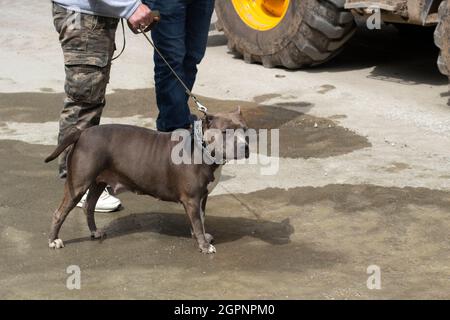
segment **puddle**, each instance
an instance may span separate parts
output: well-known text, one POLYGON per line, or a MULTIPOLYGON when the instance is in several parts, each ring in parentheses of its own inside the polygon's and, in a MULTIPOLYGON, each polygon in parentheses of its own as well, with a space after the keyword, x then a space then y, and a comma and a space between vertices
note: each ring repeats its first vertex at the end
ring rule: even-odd
POLYGON ((276 98, 281 97, 281 95, 279 94, 264 94, 266 95, 262 95, 254 97, 253 101, 259 104, 270 100, 276 98))
MULTIPOLYGON (((365 288, 367 265, 374 264, 381 265, 386 285, 378 294, 384 298, 433 297, 448 297, 448 272, 450 192, 421 188, 404 188, 369 185, 333 184, 320 187, 303 186, 288 188, 270 188, 245 194, 213 196, 209 199, 206 214, 206 230, 215 236, 218 253, 214 256, 201 256, 189 234, 189 223, 182 206, 128 193, 119 195, 126 209, 113 214, 96 214, 97 224, 110 232, 103 242, 91 242, 84 215, 80 209, 74 209, 63 226, 61 236, 67 247, 57 252, 48 249, 46 240, 52 213, 62 196, 62 182, 56 178, 56 164, 44 164, 43 159, 53 147, 1 140, 0 145, 2 172, 0 183, 5 186, 0 193, 0 236, 5 244, 0 254, 3 289, 11 296, 30 297, 74 297, 61 284, 68 264, 75 263, 81 267, 85 275, 83 297, 121 297, 117 289, 127 285, 126 298, 144 298, 153 294, 170 298, 189 295, 193 287, 199 298, 250 298, 258 294, 268 298, 280 297, 280 293, 293 298, 322 297, 324 292, 332 295, 335 288, 346 288, 350 291, 342 296, 352 298, 354 293, 360 293, 366 299, 370 293, 365 288), (180 286, 180 279, 186 279, 185 286, 180 286), (247 207, 258 213, 258 218, 247 207)), ((290 123, 278 118, 281 128, 290 123)), ((300 175, 295 169, 290 176, 300 175)), ((243 179, 240 173, 235 178, 243 179)))
POLYGON ((280 128, 280 156, 287 158, 323 158, 341 155, 371 146, 370 142, 364 137, 353 132, 329 119, 321 118, 282 108, 264 106, 260 106, 256 108, 244 110, 244 116, 247 120, 250 127, 257 129, 263 128, 270 129, 280 128))
MULTIPOLYGON (((58 127, 58 121, 51 121, 50 122, 38 123, 16 122, 5 122, 0 124, 0 140, 13 140, 20 141, 32 144, 47 145, 55 145, 57 141, 58 127)), ((120 118, 120 123, 125 124, 146 127, 152 129, 156 129, 156 123, 154 118, 145 118, 141 116, 132 116, 128 117, 124 117, 120 118)), ((101 124, 110 124, 117 123, 117 118, 102 117, 101 124)))
POLYGON ((335 89, 336 89, 336 87, 332 85, 326 84, 321 86, 317 89, 317 90, 318 93, 322 94, 326 94, 326 93, 335 89))
POLYGON ((383 169, 385 170, 385 171, 393 173, 399 172, 407 169, 411 169, 411 168, 408 164, 401 162, 392 162, 389 167, 383 169))
MULTIPOLYGON (((450 213, 450 192, 423 188, 403 187, 405 188, 391 187, 387 187, 365 184, 352 185, 350 184, 331 184, 323 187, 299 187, 286 189, 276 188, 270 188, 263 190, 246 194, 239 194, 240 200, 245 202, 255 210, 259 211, 262 217, 266 217, 281 209, 293 206, 295 207, 316 206, 331 206, 334 211, 343 214, 351 214, 364 211, 373 211, 380 215, 399 214, 403 212, 411 212, 411 206, 429 206, 445 212, 450 213)), ((223 201, 229 197, 229 195, 214 196, 214 200, 223 201)))
POLYGON ((54 93, 55 91, 51 88, 43 87, 45 88, 42 88, 38 89, 42 92, 47 93, 54 93))
MULTIPOLYGON (((312 106, 309 102, 291 102, 281 103, 274 106, 267 106, 252 102, 220 100, 202 97, 201 102, 208 107, 211 113, 233 111, 239 104, 250 127, 257 129, 280 129, 280 156, 292 158, 322 158, 344 154, 371 146, 366 138, 346 129, 329 119, 316 117, 302 113, 312 106)), ((59 113, 62 107, 64 97, 62 93, 46 93, 0 93, 0 100, 0 138, 5 139, 17 140, 33 144, 52 145, 56 140, 59 113)), ((147 89, 137 90, 118 90, 107 96, 107 106, 104 111, 102 123, 123 123, 154 128, 154 120, 157 115, 154 90, 147 89)), ((255 98, 258 102, 263 102, 279 95, 271 94, 255 98)))

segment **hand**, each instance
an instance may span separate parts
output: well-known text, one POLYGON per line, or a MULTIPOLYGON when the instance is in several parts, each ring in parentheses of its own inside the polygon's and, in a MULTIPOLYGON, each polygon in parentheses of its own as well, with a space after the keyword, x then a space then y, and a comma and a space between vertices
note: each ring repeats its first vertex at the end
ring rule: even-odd
POLYGON ((139 30, 146 31, 148 31, 148 28, 152 26, 154 22, 158 22, 159 21, 159 17, 155 17, 152 13, 152 11, 145 5, 143 4, 142 3, 128 20, 128 24, 130 28, 134 33, 138 33, 139 30))

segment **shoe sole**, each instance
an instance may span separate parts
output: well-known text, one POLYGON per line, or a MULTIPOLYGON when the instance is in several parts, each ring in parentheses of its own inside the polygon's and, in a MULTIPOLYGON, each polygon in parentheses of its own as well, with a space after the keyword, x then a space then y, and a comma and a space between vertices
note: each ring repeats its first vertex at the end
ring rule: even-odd
MULTIPOLYGON (((95 212, 104 213, 108 213, 118 211, 121 207, 121 205, 120 205, 116 207, 111 209, 95 209, 95 212)), ((83 208, 83 205, 77 205, 78 208, 83 208)))

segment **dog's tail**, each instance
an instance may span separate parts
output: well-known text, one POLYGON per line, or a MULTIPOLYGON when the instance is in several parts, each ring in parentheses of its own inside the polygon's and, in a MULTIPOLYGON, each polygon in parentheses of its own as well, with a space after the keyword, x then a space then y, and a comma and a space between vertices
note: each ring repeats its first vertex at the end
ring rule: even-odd
POLYGON ((64 137, 63 141, 59 144, 52 154, 48 156, 45 160, 45 163, 52 161, 58 157, 65 149, 72 145, 76 143, 80 137, 80 136, 82 132, 83 131, 76 128, 74 128, 68 135, 64 137))

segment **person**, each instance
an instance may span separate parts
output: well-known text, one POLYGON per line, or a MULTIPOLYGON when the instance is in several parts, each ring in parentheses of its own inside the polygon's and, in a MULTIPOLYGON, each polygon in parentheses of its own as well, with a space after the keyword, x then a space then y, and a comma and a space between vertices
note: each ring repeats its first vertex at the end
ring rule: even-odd
MULTIPOLYGON (((214 10, 214 0, 142 0, 152 10, 159 10, 161 19, 151 31, 151 35, 155 45, 192 92, 197 73, 197 65, 201 62, 206 50, 209 30, 212 14, 214 10)), ((159 55, 155 51, 154 56, 154 73, 156 97, 159 114, 156 122, 158 131, 169 132, 181 128, 189 128, 194 118, 188 106, 188 96, 184 88, 176 79, 159 55)))
MULTIPOLYGON (((103 0, 99 1, 87 0, 53 0, 53 15, 54 25, 58 33, 63 53, 66 78, 64 87, 66 95, 63 108, 60 116, 58 142, 61 142, 65 134, 73 128, 83 129, 99 124, 101 115, 105 104, 105 94, 110 75, 111 64, 115 47, 115 34, 120 18, 127 19, 131 28, 135 30, 142 29, 144 30, 154 22, 150 8, 139 0, 103 0)), ((110 195, 106 189, 97 203, 96 211, 107 212, 114 211, 120 207, 120 200, 110 195)), ((67 174, 66 163, 68 152, 64 152, 59 159, 59 176, 64 179, 67 174)), ((86 198, 86 194, 78 205, 82 207, 86 198)))

